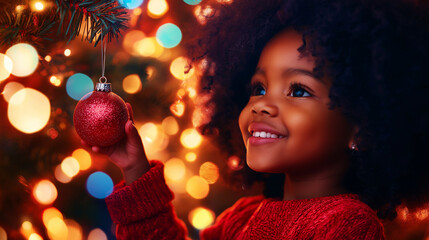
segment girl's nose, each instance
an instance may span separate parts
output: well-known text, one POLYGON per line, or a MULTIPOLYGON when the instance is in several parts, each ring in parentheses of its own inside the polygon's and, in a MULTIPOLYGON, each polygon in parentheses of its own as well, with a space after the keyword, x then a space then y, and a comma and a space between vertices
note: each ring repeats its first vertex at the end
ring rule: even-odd
POLYGON ((265 114, 270 116, 273 117, 277 116, 279 111, 277 106, 274 104, 272 100, 270 100, 266 97, 263 98, 256 102, 254 104, 252 107, 252 113, 255 114, 259 115, 263 115, 265 114))

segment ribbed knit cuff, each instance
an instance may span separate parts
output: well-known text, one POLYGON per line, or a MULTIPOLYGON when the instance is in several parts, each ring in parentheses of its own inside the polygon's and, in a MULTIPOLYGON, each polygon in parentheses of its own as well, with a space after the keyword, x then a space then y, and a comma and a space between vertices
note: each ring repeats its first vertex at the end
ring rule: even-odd
POLYGON ((164 165, 161 161, 155 160, 150 160, 151 169, 138 179, 126 187, 124 181, 115 186, 114 191, 105 199, 109 212, 114 223, 124 225, 146 218, 153 216, 167 207, 169 202, 174 198, 174 194, 165 183, 164 172, 164 165))

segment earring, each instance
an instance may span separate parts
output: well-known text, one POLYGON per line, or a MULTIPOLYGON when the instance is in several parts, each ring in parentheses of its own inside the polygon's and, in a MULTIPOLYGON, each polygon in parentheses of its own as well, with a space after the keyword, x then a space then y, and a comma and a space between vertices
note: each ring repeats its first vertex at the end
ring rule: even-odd
POLYGON ((357 151, 357 145, 354 143, 352 143, 351 148, 351 150, 356 151, 357 151))

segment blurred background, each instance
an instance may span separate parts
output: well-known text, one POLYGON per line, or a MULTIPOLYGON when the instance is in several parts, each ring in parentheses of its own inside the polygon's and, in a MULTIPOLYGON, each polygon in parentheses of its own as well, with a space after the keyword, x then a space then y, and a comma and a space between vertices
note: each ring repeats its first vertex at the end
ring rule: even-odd
MULTIPOLYGON (((85 38, 88 23, 78 23, 70 17, 72 12, 108 14, 112 6, 100 11, 90 6, 101 6, 103 1, 77 1, 31 0, 7 1, 1 0, 0 11, 0 240, 13 239, 26 239, 30 240, 51 239, 95 240, 114 239, 115 226, 110 219, 104 199, 122 178, 121 172, 106 156, 97 154, 82 146, 73 126, 73 111, 80 98, 92 90, 102 73, 100 44, 96 45, 85 38), (69 12, 69 18, 59 20, 57 11, 69 12), (62 33, 57 34, 58 24, 63 26, 62 33), (81 28, 72 29, 79 24, 83 24, 81 28), (77 37, 72 39, 71 33, 76 33, 77 37)), ((135 122, 145 146, 149 158, 164 161, 166 182, 175 195, 173 202, 177 215, 186 223, 191 239, 198 239, 199 231, 212 224, 218 215, 242 196, 260 194, 261 186, 257 185, 250 191, 239 191, 231 189, 222 179, 222 174, 241 169, 238 157, 224 154, 196 131, 194 125, 206 120, 197 106, 201 100, 196 94, 199 67, 189 69, 183 42, 194 37, 192 26, 210 24, 206 18, 213 15, 217 6, 231 4, 234 0, 117 0, 110 0, 108 4, 124 6, 125 15, 116 16, 120 25, 121 35, 107 44, 106 63, 106 76, 115 93, 133 106, 135 122)), ((400 205, 396 221, 384 223, 387 239, 429 239, 429 206, 412 212, 400 205)))

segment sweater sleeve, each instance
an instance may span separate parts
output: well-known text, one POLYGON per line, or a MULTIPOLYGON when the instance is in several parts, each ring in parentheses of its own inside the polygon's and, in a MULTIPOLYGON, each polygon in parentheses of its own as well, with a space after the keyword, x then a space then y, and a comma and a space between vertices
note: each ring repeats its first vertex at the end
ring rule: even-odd
POLYGON ((165 183, 164 174, 164 166, 162 162, 155 160, 150 161, 151 169, 136 180, 126 187, 124 181, 115 186, 114 191, 105 199, 107 207, 113 221, 117 225, 116 232, 117 240, 126 239, 178 239, 176 240, 188 239, 187 234, 187 229, 183 221, 177 217, 171 202, 174 197, 174 194, 165 183))
POLYGON ((373 211, 366 207, 348 206, 342 206, 343 209, 339 210, 337 209, 321 216, 317 225, 319 226, 316 231, 314 239, 339 239, 362 240, 385 240, 384 229, 383 225, 373 211))

